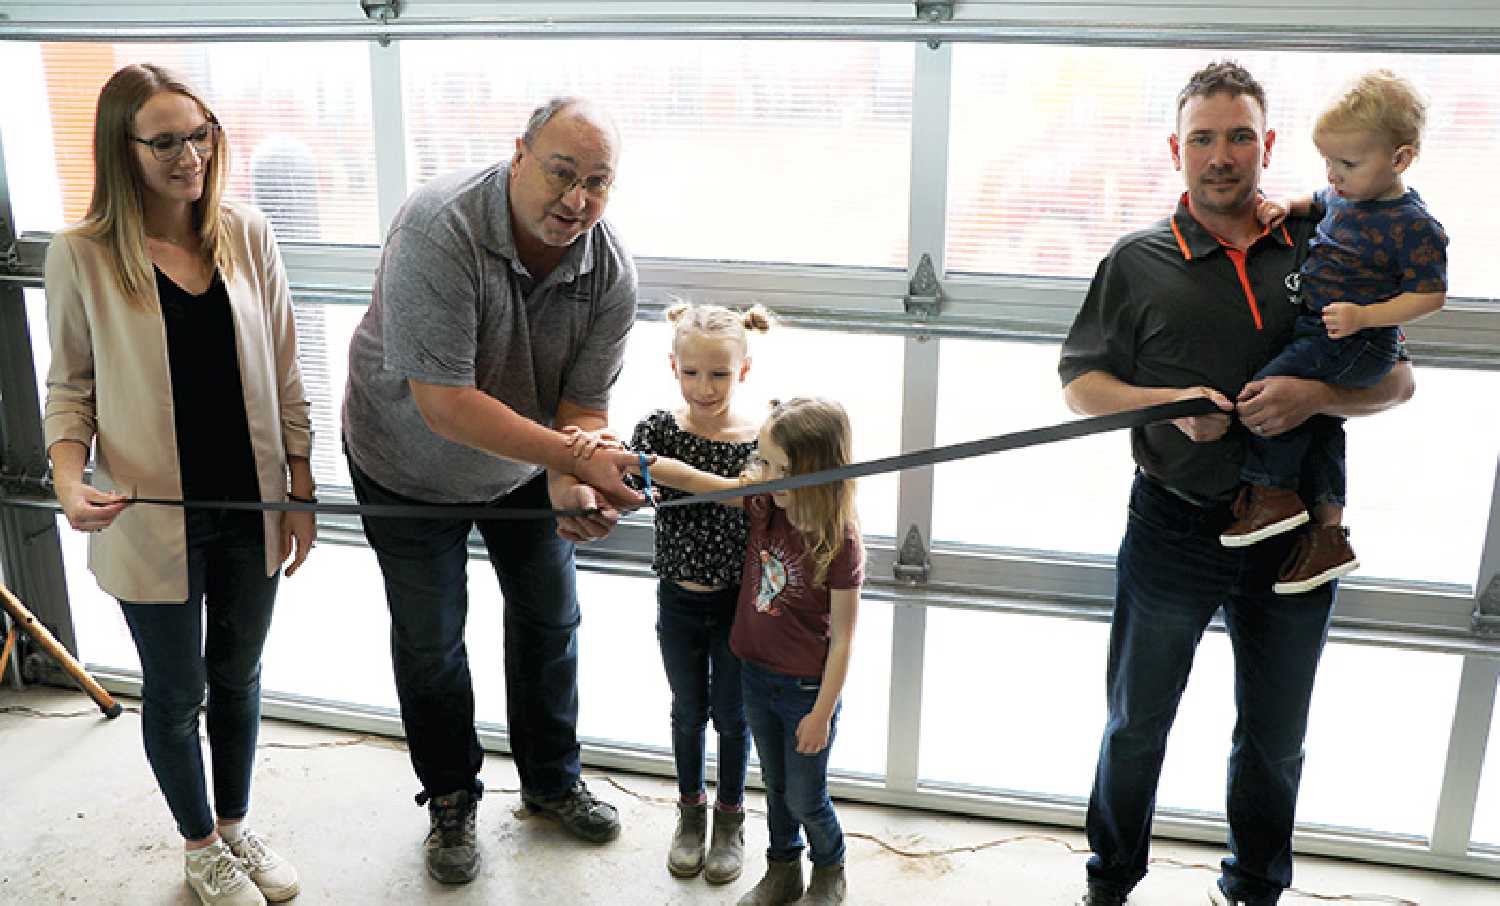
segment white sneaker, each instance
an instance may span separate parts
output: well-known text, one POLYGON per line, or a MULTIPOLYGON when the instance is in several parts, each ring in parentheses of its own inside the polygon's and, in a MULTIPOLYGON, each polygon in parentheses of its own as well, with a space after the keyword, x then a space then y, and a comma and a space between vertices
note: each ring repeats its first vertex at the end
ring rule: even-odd
POLYGON ((234 855, 221 839, 206 847, 186 852, 185 861, 186 880, 204 906, 266 906, 265 898, 246 873, 234 855))
POLYGON ((291 899, 299 893, 300 885, 298 875, 294 867, 270 848, 262 837, 252 830, 243 829, 237 839, 229 842, 229 848, 240 861, 246 874, 269 902, 281 902, 291 899))

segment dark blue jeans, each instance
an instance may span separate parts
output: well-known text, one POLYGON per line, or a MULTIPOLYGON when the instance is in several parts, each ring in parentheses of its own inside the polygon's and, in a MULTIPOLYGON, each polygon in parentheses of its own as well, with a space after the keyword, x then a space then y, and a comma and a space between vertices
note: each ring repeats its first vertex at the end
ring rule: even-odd
POLYGON ((186 512, 188 593, 186 602, 120 602, 142 665, 142 733, 148 762, 182 836, 192 841, 209 836, 215 828, 214 815, 231 822, 247 815, 260 716, 260 659, 270 624, 279 573, 266 577, 262 515, 258 513, 192 510, 186 512), (206 728, 211 755, 214 795, 210 809, 199 732, 199 715, 207 688, 206 728))
POLYGON ((718 737, 718 802, 737 806, 743 799, 750 741, 743 697, 740 661, 730 652, 729 641, 739 590, 737 586, 709 592, 688 590, 667 579, 658 583, 658 613, 656 629, 665 670, 672 693, 671 716, 673 750, 680 793, 685 797, 697 797, 705 788, 706 760, 705 729, 711 715, 718 737))
MULTIPOLYGON (((399 704, 413 766, 426 794, 435 797, 460 789, 480 792, 479 774, 483 757, 474 725, 474 699, 466 645, 468 535, 476 523, 468 519, 363 517, 364 531, 382 570, 391 620, 391 647, 399 704)), ((566 792, 580 776, 580 753, 577 737, 577 629, 581 619, 575 591, 574 544, 557 536, 554 519, 480 520, 477 525, 498 579, 504 603, 503 649, 509 743, 524 792, 547 798, 566 792)), ((381 487, 349 460, 357 500, 371 504, 424 504, 381 487)), ((543 475, 490 504, 498 509, 551 507, 543 475)))
POLYGON ((818 868, 842 864, 845 857, 845 838, 828 794, 827 768, 842 703, 835 706, 827 747, 813 756, 796 752, 796 727, 813 708, 819 691, 820 679, 793 677, 770 671, 749 662, 741 663, 746 711, 765 785, 769 836, 768 861, 796 861, 804 847, 801 831, 805 829, 811 849, 811 861, 818 868))
POLYGON ((1226 504, 1199 508, 1140 474, 1131 492, 1128 526, 1117 559, 1117 588, 1106 680, 1108 715, 1087 815, 1087 832, 1093 854, 1087 868, 1090 879, 1124 893, 1133 888, 1147 872, 1152 813, 1167 740, 1201 635, 1215 612, 1222 606, 1234 656, 1237 718, 1228 765, 1227 802, 1230 856, 1222 862, 1223 884, 1231 896, 1255 902, 1274 902, 1291 881, 1294 814, 1303 761, 1303 743, 1314 679, 1332 610, 1334 582, 1302 595, 1278 596, 1270 588, 1293 539, 1283 536, 1246 548, 1223 548, 1217 536, 1232 519, 1226 504))
MULTIPOLYGON (((1243 482, 1261 486, 1294 489, 1304 485, 1311 504, 1330 503, 1343 507, 1347 494, 1343 420, 1319 415, 1288 432, 1269 438, 1249 433, 1246 456, 1241 475, 1243 482)), ((1398 343, 1395 328, 1368 329, 1348 338, 1331 339, 1319 314, 1304 314, 1298 317, 1293 340, 1255 376, 1255 380, 1278 375, 1315 379, 1343 387, 1366 388, 1380 382, 1389 372, 1398 358, 1398 343)))

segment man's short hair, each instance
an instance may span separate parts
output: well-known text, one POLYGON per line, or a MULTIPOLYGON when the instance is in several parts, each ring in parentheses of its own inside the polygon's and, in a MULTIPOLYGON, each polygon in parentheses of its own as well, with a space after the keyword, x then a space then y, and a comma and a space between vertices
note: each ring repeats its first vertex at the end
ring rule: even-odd
POLYGON ((572 96, 558 96, 550 99, 535 109, 529 117, 523 136, 524 143, 528 146, 533 146, 539 134, 549 121, 565 109, 580 102, 580 98, 572 96))
POLYGON ((1180 121, 1181 112, 1189 99, 1196 97, 1207 97, 1223 92, 1231 97, 1247 95, 1257 102, 1264 118, 1267 112, 1267 102, 1265 90, 1245 68, 1234 60, 1223 60, 1209 64, 1193 74, 1180 92, 1177 99, 1177 116, 1180 121))
POLYGON ((1411 82, 1388 69, 1377 69, 1358 76, 1351 80, 1321 113, 1315 124, 1314 132, 1363 130, 1376 133, 1387 139, 1393 149, 1407 144, 1419 151, 1427 117, 1427 102, 1411 82))
POLYGON ((575 96, 558 96, 550 99, 535 109, 528 119, 522 141, 529 147, 534 147, 535 142, 541 131, 555 116, 572 107, 583 106, 589 108, 589 113, 595 114, 594 120, 608 127, 618 143, 620 137, 618 126, 607 112, 586 98, 575 96))

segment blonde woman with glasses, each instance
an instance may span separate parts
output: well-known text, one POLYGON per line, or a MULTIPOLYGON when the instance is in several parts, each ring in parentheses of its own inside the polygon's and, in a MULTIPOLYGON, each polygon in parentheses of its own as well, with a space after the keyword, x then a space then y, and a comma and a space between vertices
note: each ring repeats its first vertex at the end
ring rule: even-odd
POLYGON ((142 725, 146 756, 184 840, 186 880, 204 904, 260 904, 292 898, 299 890, 297 873, 245 824, 260 714, 260 661, 282 563, 292 556, 289 577, 302 564, 314 540, 312 514, 129 505, 130 497, 239 501, 312 500, 309 409, 299 371, 289 290, 273 234, 259 211, 222 198, 229 167, 229 141, 206 102, 177 76, 155 65, 126 65, 109 79, 99 96, 94 133, 95 184, 85 220, 57 234, 46 261, 47 308, 52 350, 44 427, 58 499, 72 528, 89 534, 89 563, 102 589, 120 601, 143 668, 142 725), (211 799, 199 738, 199 711, 206 693, 213 783, 211 799), (92 450, 92 485, 83 475, 92 450))

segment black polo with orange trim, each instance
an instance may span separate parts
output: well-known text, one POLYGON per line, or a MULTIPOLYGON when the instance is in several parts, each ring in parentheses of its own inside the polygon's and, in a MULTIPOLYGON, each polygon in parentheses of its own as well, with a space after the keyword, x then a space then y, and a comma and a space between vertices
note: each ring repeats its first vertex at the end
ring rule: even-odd
MULTIPOLYGON (((1292 338, 1298 307, 1294 297, 1297 265, 1293 235, 1305 243, 1314 222, 1298 217, 1256 239, 1247 252, 1240 252, 1203 227, 1189 212, 1185 193, 1171 217, 1119 240, 1100 264, 1061 351, 1059 371, 1064 386, 1089 371, 1104 371, 1131 385, 1150 387, 1213 387, 1231 398, 1292 338)), ((1137 464, 1158 481, 1194 497, 1218 501, 1231 498, 1238 486, 1246 435, 1234 429, 1217 442, 1194 443, 1170 423, 1132 429, 1132 451, 1137 464)))

